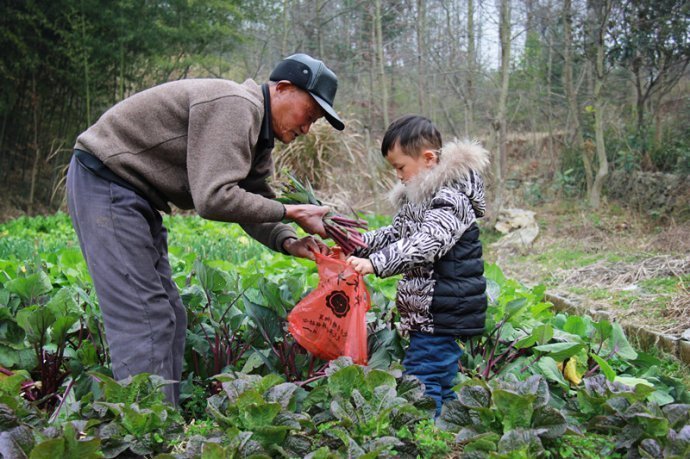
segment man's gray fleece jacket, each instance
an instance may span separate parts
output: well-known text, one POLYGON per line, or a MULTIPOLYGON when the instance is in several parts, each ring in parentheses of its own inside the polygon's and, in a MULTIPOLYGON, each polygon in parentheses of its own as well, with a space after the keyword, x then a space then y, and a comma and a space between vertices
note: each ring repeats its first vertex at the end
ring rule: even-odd
POLYGON ((484 330, 487 304, 485 279, 483 275, 482 249, 476 219, 485 213, 484 187, 480 174, 488 165, 488 152, 475 142, 451 142, 441 150, 439 162, 435 167, 420 173, 405 185, 400 184, 391 193, 392 199, 399 209, 391 225, 365 234, 363 238, 369 247, 355 251, 355 256, 368 257, 378 277, 387 277, 398 274, 404 274, 398 286, 396 303, 401 317, 400 329, 440 335, 463 336, 480 335, 484 330))
POLYGON ((250 79, 241 84, 223 79, 190 79, 166 83, 133 95, 112 107, 91 127, 78 137, 75 148, 87 151, 98 158, 111 170, 138 190, 159 210, 170 212, 169 202, 182 209, 195 209, 203 218, 238 223, 253 237, 274 250, 282 251, 282 243, 289 237, 297 237, 294 229, 280 222, 284 216, 284 206, 271 198, 275 196, 266 181, 273 167, 270 148, 257 148, 264 112, 264 97, 260 86, 250 79))

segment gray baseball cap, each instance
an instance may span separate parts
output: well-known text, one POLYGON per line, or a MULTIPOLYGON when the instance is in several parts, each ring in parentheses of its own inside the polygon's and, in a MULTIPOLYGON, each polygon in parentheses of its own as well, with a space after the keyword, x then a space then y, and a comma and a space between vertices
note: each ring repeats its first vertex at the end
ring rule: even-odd
POLYGON ((336 130, 344 130, 344 124, 333 108, 333 103, 337 89, 337 77, 322 61, 315 59, 308 55, 299 53, 289 56, 279 63, 273 70, 269 77, 271 81, 287 80, 296 86, 308 92, 325 111, 325 117, 336 130))

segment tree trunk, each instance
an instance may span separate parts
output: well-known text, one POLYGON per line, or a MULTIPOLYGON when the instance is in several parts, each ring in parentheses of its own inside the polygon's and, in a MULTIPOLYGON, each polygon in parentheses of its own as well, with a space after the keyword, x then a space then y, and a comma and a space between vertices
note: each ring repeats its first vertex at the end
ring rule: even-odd
POLYGON ((82 47, 82 51, 84 54, 84 84, 86 87, 86 127, 91 126, 91 93, 89 90, 89 54, 86 48, 86 26, 84 14, 84 0, 81 1, 81 25, 82 47))
POLYGON ((321 18, 323 5, 321 1, 317 0, 316 3, 316 23, 317 29, 318 59, 324 59, 324 53, 325 55, 324 46, 322 20, 321 18))
MULTIPOLYGON (((532 142, 536 146, 537 138, 537 131, 543 131, 539 126, 540 110, 539 106, 542 102, 539 92, 538 86, 540 57, 535 54, 533 49, 526 49, 525 58, 525 68, 527 71, 526 80, 527 90, 525 91, 529 102, 527 110, 529 117, 530 131, 532 134, 532 142)), ((526 20, 525 26, 526 30, 526 39, 532 48, 532 40, 536 33, 536 23, 533 0, 525 0, 526 20)))
POLYGON ((467 73, 466 84, 467 96, 465 99, 466 114, 465 119, 465 130, 467 136, 474 136, 474 108, 475 88, 474 88, 476 68, 475 28, 474 23, 474 0, 467 0, 467 73))
POLYGON ((424 60, 425 46, 424 40, 425 28, 425 0, 417 0, 417 19, 416 23, 417 49, 417 79, 418 101, 420 113, 428 115, 426 108, 426 96, 425 79, 424 75, 425 71, 424 65, 425 59, 424 60))
POLYGON ((375 21, 376 43, 376 47, 378 58, 378 69, 381 94, 382 113, 384 125, 384 130, 388 128, 389 123, 387 86, 385 74, 383 39, 382 36, 382 23, 381 0, 375 0, 375 21))
POLYGON ((444 102, 444 98, 439 96, 438 104, 442 111, 448 125, 452 133, 455 138, 459 138, 461 136, 458 132, 456 127, 456 123, 450 113, 444 102))
POLYGON ((633 71, 635 75, 636 103, 636 130, 638 135, 642 136, 645 123, 645 115, 646 95, 643 89, 644 84, 642 81, 643 77, 640 75, 640 71, 639 65, 634 65, 633 71))
POLYGON ((32 167, 30 185, 30 189, 27 207, 27 213, 32 216, 33 212, 33 206, 35 198, 36 181, 38 176, 40 161, 40 150, 38 140, 38 133, 39 129, 38 124, 38 111, 39 97, 36 91, 36 80, 34 75, 32 78, 32 101, 33 123, 33 136, 32 147, 34 150, 34 159, 32 167))
POLYGON ((506 108, 507 104, 507 98, 509 87, 509 73, 511 37, 511 23, 510 0, 501 0, 500 9, 500 19, 499 32, 501 48, 501 66, 500 71, 501 87, 496 117, 493 126, 495 133, 496 140, 494 148, 498 148, 497 154, 494 160, 494 201, 493 210, 491 216, 491 225, 495 224, 499 213, 503 205, 503 197, 504 187, 503 180, 505 173, 507 130, 506 108))
POLYGON ((594 97, 595 135, 596 152, 598 163, 598 169, 593 184, 589 200, 589 205, 594 209, 599 209, 601 201, 601 193, 605 179, 608 174, 608 162, 605 149, 603 127, 603 116, 605 103, 601 94, 603 83, 598 77, 595 83, 594 97))
POLYGON ((664 95, 660 94, 653 108, 654 122, 654 130, 653 145, 655 149, 660 148, 663 135, 663 127, 661 115, 661 109, 663 102, 664 95))
POLYGON ((292 8, 291 4, 291 0, 283 0, 283 33, 281 43, 281 59, 287 57, 288 49, 287 42, 288 44, 288 32, 290 28, 289 12, 292 8))
POLYGON ((88 52, 86 46, 85 12, 84 14, 83 0, 81 2, 81 22, 82 44, 82 48, 84 59, 83 66, 84 64, 84 76, 85 92, 86 114, 87 127, 91 125, 91 111, 89 75, 88 56, 88 52))
MULTIPOLYGON (((370 14, 371 18, 370 27, 371 25, 370 34, 371 39, 370 50, 369 81, 369 92, 370 90, 369 109, 369 130, 373 130, 377 117, 373 110, 376 106, 377 98, 375 94, 376 92, 376 69, 378 68, 377 61, 376 30, 375 11, 370 14)), ((368 6, 372 9, 372 4, 368 6)))
POLYGON ((602 91, 606 75, 604 66, 605 48, 604 38, 610 4, 608 0, 600 0, 596 2, 597 10, 594 16, 596 23, 594 32, 595 42, 595 60, 594 65, 595 67, 593 99, 595 123, 595 140, 598 168, 589 198, 589 204, 592 209, 599 209, 601 202, 601 194, 605 180, 608 175, 608 162, 605 149, 604 136, 603 118, 605 111, 605 102, 602 91))
POLYGON ((577 94, 575 89, 573 80, 572 23, 572 7, 571 0, 564 0, 563 9, 564 37, 564 49, 563 82, 568 104, 570 126, 568 130, 572 130, 571 144, 580 152, 585 172, 587 196, 591 194, 593 179, 592 159, 589 153, 589 149, 584 148, 584 142, 580 126, 578 103, 577 102, 577 94))
MULTIPOLYGON (((547 82, 546 93, 547 94, 546 101, 547 106, 546 109, 547 115, 548 137, 547 143, 548 155, 550 159, 550 168, 549 172, 551 176, 557 168, 556 161, 554 152, 553 143, 554 128, 553 123, 552 85, 553 50, 553 37, 552 33, 549 33, 548 44, 547 67, 546 84, 547 82)), ((549 0, 548 7, 549 11, 551 11, 551 3, 549 0)))

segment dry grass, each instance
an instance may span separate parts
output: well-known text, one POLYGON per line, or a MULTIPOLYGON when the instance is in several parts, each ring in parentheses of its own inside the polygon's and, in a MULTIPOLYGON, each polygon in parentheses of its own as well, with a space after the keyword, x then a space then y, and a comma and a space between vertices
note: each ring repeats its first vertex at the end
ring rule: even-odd
POLYGON ((615 289, 622 289, 643 280, 648 280, 663 277, 670 277, 674 276, 680 278, 686 275, 690 275, 690 255, 678 258, 671 255, 659 255, 636 262, 613 262, 606 260, 601 260, 587 266, 577 269, 561 270, 553 275, 560 280, 561 285, 577 285, 583 287, 595 287, 615 289))
POLYGON ((386 164, 379 151, 379 140, 367 138, 366 134, 357 134, 363 131, 355 120, 346 121, 349 133, 345 135, 336 131, 326 122, 322 120, 313 125, 308 135, 299 138, 287 146, 278 143, 274 156, 278 177, 282 169, 290 171, 301 180, 308 180, 318 191, 318 196, 329 205, 342 211, 353 209, 378 213, 387 212, 391 210, 386 197, 395 180, 393 172, 386 164))
POLYGON ((638 323, 642 320, 649 326, 669 334, 680 334, 690 327, 690 297, 689 284, 683 279, 690 279, 690 256, 677 258, 671 255, 660 255, 634 262, 614 262, 602 260, 582 268, 567 270, 554 274, 554 278, 560 278, 559 288, 575 287, 591 291, 606 290, 612 295, 597 303, 600 309, 603 307, 614 313, 619 318, 638 323), (640 282, 660 280, 665 278, 676 278, 676 294, 665 292, 649 292, 639 286, 640 282))
POLYGON ((673 298, 667 308, 667 313, 669 318, 677 323, 676 327, 670 330, 671 333, 679 334, 689 328, 690 328, 690 324, 688 324, 688 313, 690 313, 690 291, 686 285, 681 293, 673 298))
POLYGON ((690 238, 688 232, 688 224, 678 224, 672 221, 668 226, 663 228, 656 234, 651 235, 645 239, 645 243, 644 248, 651 251, 669 252, 673 252, 681 254, 686 253, 690 253, 690 238))
POLYGON ((578 296, 586 307, 610 312, 619 320, 664 333, 679 334, 690 327, 690 222, 660 226, 659 222, 647 220, 632 212, 612 206, 605 206, 599 212, 594 213, 571 203, 546 205, 535 209, 541 233, 529 251, 492 253, 490 247, 488 252, 509 275, 528 283, 544 283, 552 292, 578 296))

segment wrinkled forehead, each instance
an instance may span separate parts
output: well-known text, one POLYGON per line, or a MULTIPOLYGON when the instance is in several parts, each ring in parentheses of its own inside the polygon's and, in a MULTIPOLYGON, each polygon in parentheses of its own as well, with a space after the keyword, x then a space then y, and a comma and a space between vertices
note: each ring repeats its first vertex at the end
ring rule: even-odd
POLYGON ((305 108, 313 115, 322 116, 326 113, 319 104, 309 92, 293 84, 294 94, 299 100, 304 101, 305 108))

